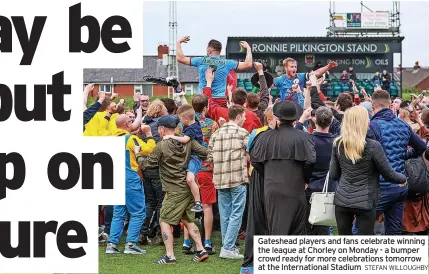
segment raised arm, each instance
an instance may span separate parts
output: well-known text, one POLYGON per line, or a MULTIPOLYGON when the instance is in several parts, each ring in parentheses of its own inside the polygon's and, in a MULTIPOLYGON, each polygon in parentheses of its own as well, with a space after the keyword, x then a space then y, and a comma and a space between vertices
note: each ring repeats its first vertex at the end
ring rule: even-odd
POLYGON ((83 104, 84 112, 87 108, 87 101, 89 94, 89 92, 93 90, 94 88, 94 84, 87 84, 89 85, 85 86, 83 94, 83 104))
POLYGON ((141 126, 143 115, 143 111, 141 107, 138 107, 135 112, 136 112, 136 117, 134 121, 131 126, 132 131, 136 130, 141 126))
POLYGON ((324 102, 321 99, 317 88, 318 82, 317 78, 315 74, 310 74, 309 79, 311 83, 310 93, 311 103, 311 107, 314 109, 316 109, 321 106, 326 106, 324 102))
POLYGON ((83 117, 84 125, 88 123, 100 109, 105 99, 105 93, 103 92, 99 92, 98 95, 99 98, 97 102, 96 102, 88 108, 85 108, 83 115, 83 117))
POLYGON ((307 109, 311 107, 311 82, 309 81, 307 81, 306 88, 304 90, 304 110, 307 109))
POLYGON ((323 66, 325 67, 320 68, 314 72, 317 77, 321 77, 323 75, 331 69, 336 67, 337 65, 338 64, 333 61, 331 61, 327 64, 329 65, 323 66))
POLYGON ((253 62, 251 49, 250 45, 246 42, 245 41, 241 41, 240 44, 241 47, 246 49, 246 58, 244 62, 239 62, 238 67, 237 65, 237 70, 249 70, 252 66, 252 62, 253 62))
POLYGON ((178 62, 183 64, 186 65, 191 65, 191 58, 189 57, 185 57, 181 45, 182 43, 186 43, 190 40, 190 36, 186 36, 177 41, 176 46, 176 57, 178 62))
POLYGON ((260 102, 258 108, 261 112, 266 112, 264 111, 268 108, 269 102, 269 93, 267 84, 263 70, 263 66, 260 62, 255 62, 254 65, 257 71, 259 76, 260 90, 260 102))

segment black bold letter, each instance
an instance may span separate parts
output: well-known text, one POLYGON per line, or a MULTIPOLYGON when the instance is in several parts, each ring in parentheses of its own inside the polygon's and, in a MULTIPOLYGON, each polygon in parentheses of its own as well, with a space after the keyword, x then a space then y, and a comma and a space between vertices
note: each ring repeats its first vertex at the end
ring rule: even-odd
POLYGON ((9 153, 11 154, 0 153, 0 201, 6 197, 6 189, 17 190, 24 184, 26 171, 25 162, 22 156, 18 153, 9 153), (12 163, 14 171, 14 175, 12 179, 7 179, 6 174, 6 167, 8 163, 12 163))
POLYGON ((106 153, 99 153, 95 154, 89 153, 83 153, 82 158, 82 189, 94 189, 94 166, 97 162, 101 165, 102 173, 102 189, 113 189, 113 178, 114 174, 113 161, 110 155, 106 153))
POLYGON ((86 252, 83 247, 80 247, 75 249, 71 249, 68 244, 73 243, 87 243, 88 241, 87 233, 85 228, 80 222, 74 221, 69 221, 60 226, 57 233, 57 245, 58 249, 62 255, 68 258, 78 258, 86 255, 86 252), (77 235, 68 235, 70 230, 75 230, 77 235))
POLYGON ((18 238, 18 245, 13 249, 11 242, 11 223, 2 221, 0 224, 0 254, 4 257, 10 259, 17 257, 25 257, 30 258, 30 222, 18 222, 18 229, 19 233, 18 238))
POLYGON ((77 183, 79 179, 80 175, 80 166, 78 161, 73 154, 62 152, 64 153, 59 153, 53 156, 50 160, 48 166, 48 177, 51 185, 60 190, 67 190, 73 188, 77 183), (62 163, 66 163, 68 167, 68 175, 66 179, 62 180, 59 174, 59 168, 62 163))
POLYGON ((52 85, 47 85, 47 94, 52 94, 52 113, 55 120, 62 122, 70 120, 71 110, 65 111, 64 108, 64 94, 71 94, 71 85, 64 85, 64 71, 63 71, 52 76, 52 85))
POLYGON ((16 16, 11 18, 12 20, 18 37, 20 42, 23 53, 23 57, 22 57, 20 65, 31 65, 44 27, 47 17, 36 16, 34 20, 32 29, 31 30, 30 37, 28 37, 27 28, 26 29, 24 18, 20 16, 16 16))
POLYGON ((46 234, 49 232, 56 234, 58 223, 57 221, 50 221, 46 223, 44 222, 34 222, 34 234, 33 232, 34 238, 34 248, 33 246, 34 253, 34 257, 37 258, 44 258, 46 255, 46 234))
POLYGON ((77 4, 69 8, 69 52, 80 52, 91 53, 95 52, 98 48, 100 41, 100 26, 96 18, 90 16, 86 16, 81 19, 81 3, 77 4), (86 44, 81 41, 81 28, 85 25, 88 29, 88 40, 86 44))
POLYGON ((3 16, 0 16, 0 52, 5 52, 9 53, 12 52, 12 25, 8 18, 3 16))
POLYGON ((118 16, 113 16, 108 18, 105 22, 102 27, 101 35, 102 43, 106 49, 113 53, 122 53, 131 50, 127 42, 123 42, 119 44, 115 44, 112 39, 115 38, 132 38, 132 32, 130 24, 124 17, 118 16), (118 30, 113 30, 113 26, 117 25, 122 29, 118 30))
MULTIPOLYGON (((13 97, 9 87, 3 84, 0 84, 0 99, 1 97, 0 104, 0 122, 2 122, 8 120, 12 112, 13 108, 13 97)), ((3 38, 0 37, 2 40, 3 38)))
POLYGON ((27 102, 26 95, 26 85, 15 85, 15 113, 17 118, 23 122, 27 122, 32 120, 37 121, 46 121, 46 85, 34 85, 34 105, 33 110, 29 111, 26 106, 27 102))

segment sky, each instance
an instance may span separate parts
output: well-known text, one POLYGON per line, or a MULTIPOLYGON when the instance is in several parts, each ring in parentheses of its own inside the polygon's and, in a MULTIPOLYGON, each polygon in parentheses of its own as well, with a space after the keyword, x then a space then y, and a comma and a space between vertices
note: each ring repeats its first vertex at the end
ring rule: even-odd
MULTIPOLYGON (((326 29, 329 25, 329 1, 318 2, 294 1, 272 2, 224 2, 220 1, 214 2, 203 1, 193 2, 179 1, 177 5, 178 38, 185 36, 191 36, 191 41, 182 47, 185 55, 205 55, 206 43, 211 39, 220 40, 225 47, 228 36, 326 36, 326 29)), ((429 67, 429 1, 420 2, 410 1, 401 1, 400 5, 401 21, 401 36, 406 37, 402 43, 403 55, 403 67, 412 67, 417 60, 421 66, 429 67)), ((158 44, 169 44, 169 1, 148 2, 144 1, 144 55, 156 55, 158 44)), ((361 12, 360 2, 335 2, 335 13, 346 13, 361 12)), ((393 1, 379 2, 364 1, 363 4, 373 11, 391 11, 393 7, 393 1)), ((394 55, 394 66, 400 63, 399 55, 394 55)))

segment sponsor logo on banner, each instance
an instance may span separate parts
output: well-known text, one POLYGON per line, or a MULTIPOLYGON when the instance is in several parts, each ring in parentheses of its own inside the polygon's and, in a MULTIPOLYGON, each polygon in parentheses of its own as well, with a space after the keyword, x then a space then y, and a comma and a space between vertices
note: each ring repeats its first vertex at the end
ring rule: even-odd
POLYGON ((361 14, 359 13, 347 13, 347 28, 361 28, 361 14))
POLYGON ((346 58, 348 59, 335 59, 333 60, 329 59, 328 62, 331 61, 335 61, 338 65, 340 67, 346 67, 350 66, 359 67, 370 68, 373 66, 373 62, 370 57, 366 56, 362 58, 356 58, 352 59, 346 58))
POLYGON ((361 16, 361 28, 368 29, 388 29, 389 27, 389 13, 387 12, 371 12, 369 13, 362 13, 361 16))
POLYGON ((309 54, 305 55, 305 65, 308 67, 313 67, 315 64, 315 55, 313 54, 309 54))

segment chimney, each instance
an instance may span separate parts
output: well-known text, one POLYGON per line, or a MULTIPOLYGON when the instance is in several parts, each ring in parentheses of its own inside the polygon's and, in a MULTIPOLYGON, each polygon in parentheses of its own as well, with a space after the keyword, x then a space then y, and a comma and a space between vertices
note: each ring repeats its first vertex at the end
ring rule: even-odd
POLYGON ((168 55, 169 51, 169 49, 167 45, 159 45, 158 48, 158 59, 163 59, 163 55, 166 54, 168 55))

